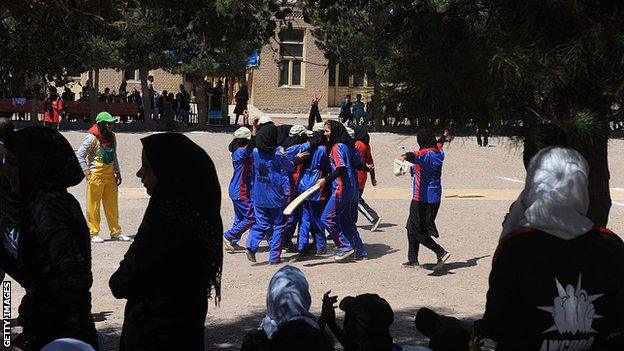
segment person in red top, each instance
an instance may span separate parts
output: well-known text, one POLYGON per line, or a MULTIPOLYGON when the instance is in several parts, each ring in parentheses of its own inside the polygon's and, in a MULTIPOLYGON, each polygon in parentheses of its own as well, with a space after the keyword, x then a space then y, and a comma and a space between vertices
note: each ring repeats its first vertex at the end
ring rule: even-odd
MULTIPOLYGON (((354 139, 356 140, 355 144, 355 148, 359 153, 362 163, 367 165, 370 168, 371 180, 372 185, 376 187, 377 183, 375 176, 374 165, 370 144, 370 138, 366 126, 362 125, 363 126, 356 126, 355 129, 354 139)), ((358 169, 357 171, 358 191, 359 189, 358 211, 363 214, 372 225, 371 231, 375 231, 378 227, 381 221, 381 217, 366 203, 362 196, 368 176, 368 172, 363 170, 358 169)))
POLYGON ((60 114, 63 109, 63 102, 61 98, 58 94, 56 88, 51 86, 49 89, 49 96, 45 99, 44 104, 45 111, 44 116, 44 126, 48 127, 59 130, 59 124, 61 120, 60 114))

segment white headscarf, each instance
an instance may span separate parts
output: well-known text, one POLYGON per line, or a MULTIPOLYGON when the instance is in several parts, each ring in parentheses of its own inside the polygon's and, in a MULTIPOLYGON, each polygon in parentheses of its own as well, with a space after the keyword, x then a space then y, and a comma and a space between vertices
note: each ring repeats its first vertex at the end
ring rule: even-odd
POLYGON ((297 268, 287 265, 277 271, 273 276, 270 281, 267 294, 267 315, 262 321, 260 326, 266 333, 269 339, 272 339, 273 334, 277 331, 278 327, 287 322, 295 320, 303 320, 313 327, 319 329, 320 328, 314 317, 309 311, 311 304, 311 299, 308 283, 303 272, 297 268))
POLYGON ((586 216, 589 205, 588 180, 589 168, 587 162, 581 154, 572 149, 560 147, 550 147, 541 150, 531 159, 527 171, 525 187, 512 207, 503 224, 501 239, 512 230, 522 227, 532 227, 565 240, 569 240, 588 232, 595 224, 586 216))

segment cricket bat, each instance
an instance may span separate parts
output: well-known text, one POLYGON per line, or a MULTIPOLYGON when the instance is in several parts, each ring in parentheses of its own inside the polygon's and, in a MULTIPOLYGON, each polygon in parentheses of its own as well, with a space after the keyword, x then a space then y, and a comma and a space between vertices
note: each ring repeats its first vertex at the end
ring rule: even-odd
POLYGON ((302 193, 297 197, 284 209, 283 214, 288 216, 292 214, 296 208, 315 192, 321 189, 318 185, 314 185, 304 192, 302 193))

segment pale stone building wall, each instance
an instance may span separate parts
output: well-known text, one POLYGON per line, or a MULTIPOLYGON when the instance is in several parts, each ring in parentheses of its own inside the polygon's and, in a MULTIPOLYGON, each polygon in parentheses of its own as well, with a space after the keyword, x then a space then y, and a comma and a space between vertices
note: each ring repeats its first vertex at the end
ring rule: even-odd
POLYGON ((322 51, 315 44, 311 31, 311 27, 299 18, 294 18, 293 23, 293 29, 304 29, 304 53, 302 67, 302 86, 293 87, 279 86, 280 70, 276 61, 280 58, 279 51, 279 43, 273 40, 260 51, 260 68, 251 70, 249 79, 252 87, 250 103, 264 112, 303 113, 308 112, 310 108, 310 103, 315 94, 323 95, 318 108, 322 111, 327 108, 328 81, 327 62, 322 51))

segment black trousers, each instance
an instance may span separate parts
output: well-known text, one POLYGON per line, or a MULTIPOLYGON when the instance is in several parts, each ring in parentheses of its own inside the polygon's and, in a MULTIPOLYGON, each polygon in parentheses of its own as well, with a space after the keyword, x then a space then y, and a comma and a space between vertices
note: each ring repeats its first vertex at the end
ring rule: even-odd
POLYGON ((379 216, 365 201, 362 197, 363 191, 364 190, 359 190, 359 194, 360 194, 358 202, 358 211, 364 215, 369 222, 374 223, 379 217, 379 216))
POLYGON ((478 131, 477 134, 477 140, 478 146, 481 146, 486 147, 488 144, 489 132, 485 131, 486 132, 478 131))
POLYGON ((414 263, 418 263, 418 258, 419 248, 421 244, 435 253, 438 259, 445 250, 433 240, 433 237, 439 237, 438 231, 435 223, 435 219, 441 203, 425 203, 411 200, 409 217, 406 225, 408 240, 408 261, 414 263))

